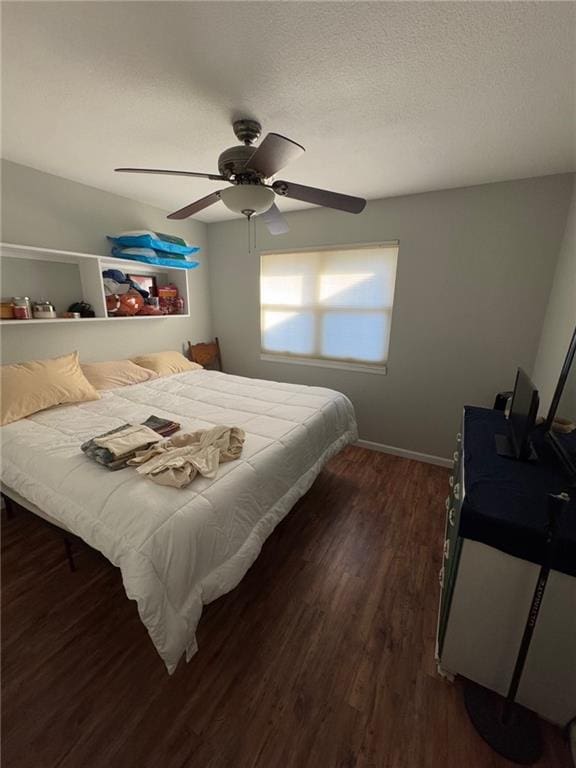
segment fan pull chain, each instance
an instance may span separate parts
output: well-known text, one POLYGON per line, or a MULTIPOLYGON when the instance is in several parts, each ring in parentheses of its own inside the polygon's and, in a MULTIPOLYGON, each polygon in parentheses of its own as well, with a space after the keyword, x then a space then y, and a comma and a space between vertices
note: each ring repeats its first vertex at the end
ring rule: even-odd
POLYGON ((256 223, 255 219, 251 216, 247 216, 248 234, 248 253, 250 254, 256 252, 256 223), (251 228, 251 223, 253 220, 253 225, 251 228))

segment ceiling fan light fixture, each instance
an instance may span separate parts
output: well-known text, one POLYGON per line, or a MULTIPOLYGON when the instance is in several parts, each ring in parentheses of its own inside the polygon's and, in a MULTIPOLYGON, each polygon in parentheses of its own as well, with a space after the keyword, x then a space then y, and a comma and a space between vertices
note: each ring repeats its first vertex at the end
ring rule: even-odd
POLYGON ((239 184, 225 189, 221 191, 220 198, 224 203, 228 209, 236 213, 248 216, 262 213, 269 210, 274 202, 275 194, 272 190, 262 185, 252 184, 239 184))

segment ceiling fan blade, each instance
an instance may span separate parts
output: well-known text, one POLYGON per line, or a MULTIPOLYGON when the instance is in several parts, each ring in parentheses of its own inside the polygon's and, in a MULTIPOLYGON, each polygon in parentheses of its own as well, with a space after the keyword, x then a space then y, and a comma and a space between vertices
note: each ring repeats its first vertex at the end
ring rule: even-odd
POLYGON ((261 214, 260 217, 264 221, 269 232, 273 235, 285 234, 290 230, 285 219, 276 205, 274 203, 269 210, 261 214))
POLYGON ((293 141, 285 137, 275 133, 269 133, 255 150, 254 154, 246 161, 245 168, 252 170, 259 174, 264 178, 270 178, 289 163, 301 156, 305 151, 304 147, 293 141))
POLYGON ((312 187, 296 184, 290 182, 278 180, 272 184, 272 189, 278 194, 282 196, 348 212, 358 214, 365 208, 366 203, 365 199, 333 192, 312 187))
POLYGON ((204 209, 216 203, 220 199, 221 191, 216 191, 172 213, 167 216, 168 219, 174 219, 178 220, 187 218, 204 209))
POLYGON ((215 180, 225 180, 225 177, 220 175, 195 172, 174 170, 158 169, 130 168, 114 168, 115 172, 151 174, 156 174, 180 176, 204 178, 215 180))

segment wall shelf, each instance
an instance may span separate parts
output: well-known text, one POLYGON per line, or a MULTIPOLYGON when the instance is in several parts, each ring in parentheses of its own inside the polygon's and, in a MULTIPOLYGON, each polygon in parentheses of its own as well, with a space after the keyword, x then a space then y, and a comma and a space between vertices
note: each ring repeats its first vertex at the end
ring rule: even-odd
MULTIPOLYGON (((136 261, 119 259, 114 257, 6 243, 0 243, 0 256, 2 261, 23 259, 46 263, 71 265, 77 285, 81 285, 81 295, 74 295, 69 302, 83 300, 91 304, 96 316, 92 318, 65 318, 20 320, 16 319, 0 319, 1 327, 28 325, 103 322, 182 319, 190 316, 189 301, 189 282, 191 270, 183 267, 156 265, 136 261), (114 317, 107 314, 102 272, 110 268, 120 269, 126 273, 155 275, 160 286, 171 283, 177 286, 180 295, 184 300, 184 312, 177 315, 149 315, 114 317)), ((17 295, 29 295, 23 286, 17 295)), ((59 312, 65 311, 68 307, 56 307, 59 312)), ((33 300, 47 297, 43 296, 30 296, 33 300)))
POLYGON ((182 319, 191 316, 188 314, 179 314, 175 315, 153 315, 131 316, 109 317, 79 318, 68 318, 36 319, 23 320, 15 319, 0 319, 0 326, 23 325, 65 324, 92 322, 115 322, 121 320, 159 320, 182 319))

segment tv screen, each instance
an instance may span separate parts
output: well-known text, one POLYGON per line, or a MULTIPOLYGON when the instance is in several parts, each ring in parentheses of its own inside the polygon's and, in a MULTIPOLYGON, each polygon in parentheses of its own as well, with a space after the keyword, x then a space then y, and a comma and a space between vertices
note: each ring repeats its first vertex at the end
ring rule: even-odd
POLYGON ((534 454, 530 439, 530 435, 535 425, 539 402, 538 392, 530 379, 522 369, 518 368, 508 419, 507 435, 495 434, 496 451, 499 455, 524 461, 533 458, 534 454))
POLYGON ((534 427, 539 401, 537 391, 532 382, 525 372, 519 367, 517 374, 513 397, 510 409, 509 418, 510 437, 516 458, 523 459, 528 458, 531 452, 529 438, 530 433, 534 427))

